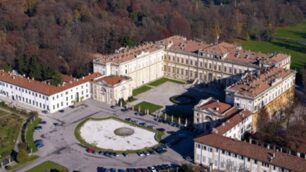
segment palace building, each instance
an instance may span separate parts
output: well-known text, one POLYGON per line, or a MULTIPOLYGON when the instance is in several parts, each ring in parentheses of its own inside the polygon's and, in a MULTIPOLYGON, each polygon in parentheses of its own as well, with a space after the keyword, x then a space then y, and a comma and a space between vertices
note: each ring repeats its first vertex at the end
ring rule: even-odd
POLYGON ((105 75, 126 75, 132 78, 133 88, 135 88, 162 77, 168 77, 174 79, 182 80, 186 81, 191 80, 196 83, 218 81, 229 85, 239 80, 242 74, 251 71, 256 71, 265 67, 273 67, 290 69, 291 56, 279 53, 269 54, 257 53, 245 50, 238 46, 224 42, 213 44, 208 44, 204 42, 187 39, 181 36, 173 36, 153 43, 145 43, 133 48, 121 48, 113 54, 106 55, 98 54, 93 54, 94 59, 93 64, 94 72, 99 72, 105 75))
POLYGON ((132 96, 132 80, 131 78, 126 76, 111 75, 109 76, 103 76, 99 78, 96 78, 92 83, 92 95, 93 99, 104 103, 114 105, 120 101, 122 98, 122 100, 126 100, 130 97, 132 96))
POLYGON ((259 70, 253 74, 251 73, 246 76, 236 83, 230 86, 225 90, 226 94, 226 102, 234 105, 239 108, 244 108, 249 110, 253 112, 257 111, 271 102, 295 86, 295 78, 296 72, 288 69, 274 67, 272 68, 266 68, 259 70))

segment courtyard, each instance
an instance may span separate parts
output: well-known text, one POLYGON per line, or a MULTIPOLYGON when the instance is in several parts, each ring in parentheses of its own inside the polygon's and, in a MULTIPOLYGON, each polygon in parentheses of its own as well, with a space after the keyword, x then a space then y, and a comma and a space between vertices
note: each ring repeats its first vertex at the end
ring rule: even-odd
POLYGON ((84 122, 80 127, 77 132, 79 132, 79 135, 84 141, 97 148, 115 151, 131 151, 140 150, 146 148, 152 147, 158 144, 158 142, 155 138, 155 132, 129 124, 128 123, 115 118, 108 118, 106 119, 89 119, 84 122))
POLYGON ((190 84, 185 84, 179 81, 167 79, 162 78, 144 86, 151 88, 138 94, 133 98, 137 99, 129 103, 129 105, 134 107, 134 110, 146 113, 146 109, 151 113, 159 114, 160 115, 167 114, 171 120, 173 115, 174 121, 178 121, 178 118, 186 119, 190 122, 193 118, 193 109, 194 105, 198 103, 201 99, 205 99, 212 96, 221 100, 224 98, 224 93, 223 89, 217 84, 212 83, 207 85, 202 84, 194 86, 190 84))
MULTIPOLYGON (((195 133, 168 122, 157 120, 155 115, 141 115, 132 110, 123 110, 123 108, 118 106, 112 107, 93 100, 87 100, 73 108, 66 108, 64 111, 40 116, 47 123, 42 125, 42 130, 34 132, 34 138, 42 140, 45 146, 34 153, 40 157, 16 171, 26 171, 46 161, 51 161, 61 164, 70 170, 91 171, 95 171, 97 167, 115 167, 119 168, 134 167, 147 167, 152 165, 176 163, 174 164, 181 164, 190 163, 185 159, 193 156, 193 141, 195 133), (144 125, 154 130, 163 130, 164 134, 161 138, 161 143, 164 144, 164 151, 159 153, 152 151, 149 153, 130 152, 126 155, 117 152, 116 156, 107 156, 100 154, 98 150, 94 152, 88 152, 88 145, 81 144, 75 135, 76 128, 87 119, 106 119, 109 118, 116 118, 126 121, 131 121, 136 125, 144 125)), ((165 81, 167 82, 161 82, 135 97, 137 100, 128 103, 131 105, 136 105, 140 103, 147 102, 145 105, 156 105, 157 112, 166 112, 170 109, 174 115, 188 114, 187 117, 192 118, 192 109, 193 105, 178 105, 169 99, 174 96, 185 95, 194 97, 196 102, 202 98, 208 97, 214 94, 219 94, 219 89, 213 86, 209 87, 195 86, 188 85, 165 81), (184 110, 191 112, 186 114, 184 110)), ((85 129, 82 136, 86 139, 89 144, 97 145, 103 149, 122 150, 123 144, 128 142, 132 144, 125 144, 124 148, 131 146, 127 149, 134 150, 158 144, 159 139, 154 138, 154 133, 145 133, 146 136, 140 135, 134 135, 139 129, 132 126, 120 123, 112 122, 106 126, 102 123, 98 124, 93 121, 89 121, 90 123, 84 125, 85 129), (123 134, 127 137, 119 136, 123 134), (128 141, 128 137, 132 139, 128 141)), ((184 100, 184 97, 177 100, 179 101, 184 100)))
MULTIPOLYGON (((175 127, 168 124, 156 121, 153 116, 149 115, 140 116, 135 114, 133 110, 122 111, 122 108, 117 106, 112 108, 107 105, 91 100, 86 100, 81 104, 73 108, 68 108, 63 111, 65 112, 58 112, 53 114, 41 115, 42 120, 46 121, 46 124, 41 124, 42 129, 34 133, 34 138, 42 140, 45 146, 39 149, 35 154, 39 156, 40 158, 29 163, 15 171, 26 171, 46 161, 51 161, 62 165, 66 167, 71 171, 75 170, 84 171, 95 171, 97 167, 140 168, 161 164, 169 164, 173 163, 178 164, 190 163, 184 159, 193 155, 193 138, 194 136, 192 132, 175 127), (174 145, 165 146, 165 151, 161 153, 154 152, 150 155, 146 154, 141 156, 137 153, 128 152, 125 156, 117 152, 117 156, 107 156, 99 154, 98 148, 94 153, 88 152, 86 146, 82 145, 74 135, 75 130, 80 123, 89 118, 98 119, 116 118, 123 120, 130 119, 136 125, 145 125, 155 130, 160 129, 164 129, 164 134, 161 138, 163 143, 166 144, 175 140, 180 140, 174 145)), ((122 124, 118 125, 109 132, 110 133, 119 128, 126 127, 122 124)), ((150 141, 154 143, 152 139, 153 133, 150 137, 150 141)), ((118 142, 113 142, 114 147, 118 142)), ((108 125, 109 128, 114 125, 108 125)), ((128 128, 132 128, 131 126, 127 126, 128 128)), ((156 142, 158 140, 155 136, 156 142)))

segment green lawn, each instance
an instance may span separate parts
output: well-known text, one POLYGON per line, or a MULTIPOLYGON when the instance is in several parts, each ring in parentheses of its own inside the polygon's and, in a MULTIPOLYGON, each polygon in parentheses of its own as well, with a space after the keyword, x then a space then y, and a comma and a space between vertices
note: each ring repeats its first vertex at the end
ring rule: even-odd
POLYGON ((138 111, 139 107, 140 109, 140 111, 143 112, 146 110, 149 110, 150 113, 154 112, 162 108, 164 106, 154 104, 152 103, 146 102, 144 101, 134 106, 134 109, 138 111))
POLYGON ((167 78, 162 78, 160 79, 159 79, 149 83, 148 85, 154 86, 158 86, 165 83, 166 82, 171 82, 179 84, 185 84, 185 82, 177 80, 175 80, 167 78))
POLYGON ((152 88, 146 85, 145 85, 143 86, 142 86, 138 88, 134 89, 132 94, 134 95, 132 96, 136 96, 147 91, 151 89, 152 88))
POLYGON ((39 118, 35 119, 34 121, 30 122, 26 131, 25 137, 27 145, 31 148, 33 152, 36 152, 37 151, 37 147, 36 147, 34 142, 34 138, 33 136, 35 127, 39 125, 39 122, 42 120, 39 118))
POLYGON ((0 159, 1 159, 6 155, 10 154, 11 150, 14 148, 20 129, 22 125, 23 119, 16 115, 9 113, 0 110, 0 159))
POLYGON ((305 65, 306 63, 306 22, 303 23, 286 27, 278 28, 273 35, 273 40, 268 42, 266 41, 252 41, 254 40, 242 41, 241 43, 244 49, 246 49, 254 51, 258 51, 266 53, 279 52, 285 53, 291 55, 292 59, 292 68, 298 69, 305 65))
POLYGON ((52 170, 56 170, 60 172, 68 172, 68 169, 65 167, 61 165, 51 161, 46 161, 42 163, 37 166, 32 168, 33 169, 31 169, 26 172, 50 172, 52 170))

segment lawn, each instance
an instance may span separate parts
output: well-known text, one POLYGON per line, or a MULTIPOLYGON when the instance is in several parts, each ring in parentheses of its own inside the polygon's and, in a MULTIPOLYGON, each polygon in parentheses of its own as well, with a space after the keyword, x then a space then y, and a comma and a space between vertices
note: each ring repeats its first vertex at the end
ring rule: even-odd
POLYGON ((144 101, 134 106, 134 109, 138 111, 139 107, 141 112, 145 112, 145 110, 149 110, 150 113, 152 113, 162 108, 164 106, 154 104, 152 103, 146 102, 144 101))
POLYGON ((17 138, 19 134, 20 129, 22 125, 23 119, 20 117, 14 114, 13 114, 0 110, 0 159, 1 159, 6 155, 10 154, 11 150, 14 148, 17 138))
POLYGON ((37 150, 37 148, 34 142, 34 135, 33 137, 35 127, 39 125, 39 123, 41 120, 42 119, 38 118, 36 119, 28 124, 28 125, 25 136, 26 141, 27 145, 31 148, 33 152, 36 152, 37 150))
POLYGON ((306 21, 303 23, 291 26, 278 28, 273 35, 273 39, 270 41, 255 41, 251 40, 245 41, 240 42, 242 45, 244 49, 248 49, 249 50, 267 53, 280 52, 291 55, 292 59, 292 68, 297 69, 299 69, 306 64, 306 21))
POLYGON ((42 163, 37 166, 36 166, 26 172, 49 172, 53 170, 55 171, 62 172, 68 172, 68 169, 65 167, 61 165, 51 161, 46 161, 42 163))
POLYGON ((143 86, 142 86, 138 88, 134 89, 132 94, 134 95, 132 96, 136 96, 147 91, 151 89, 152 88, 146 85, 145 85, 143 86))
POLYGON ((167 78, 162 78, 160 79, 159 79, 149 83, 148 85, 155 86, 155 87, 163 84, 167 82, 171 82, 179 84, 185 84, 185 82, 177 80, 175 80, 167 78))

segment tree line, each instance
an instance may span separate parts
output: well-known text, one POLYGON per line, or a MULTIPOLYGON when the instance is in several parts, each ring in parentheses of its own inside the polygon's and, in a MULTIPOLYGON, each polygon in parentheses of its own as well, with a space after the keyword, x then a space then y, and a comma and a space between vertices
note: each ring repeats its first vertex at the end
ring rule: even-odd
MULTIPOLYGON (((79 76, 86 75, 91 69, 89 64, 92 59, 87 52, 95 52, 108 53, 122 46, 131 46, 146 41, 155 41, 176 34, 182 35, 194 39, 199 39, 211 42, 223 40, 232 42, 238 39, 270 39, 275 27, 297 23, 302 21, 306 12, 306 2, 299 0, 185 0, 69 0, 62 1, 45 0, 2 0, 0 4, 0 64, 3 68, 6 63, 16 67, 17 57, 37 57, 42 65, 47 66, 63 73, 79 76)), ((42 78, 34 71, 35 77, 42 78)))

